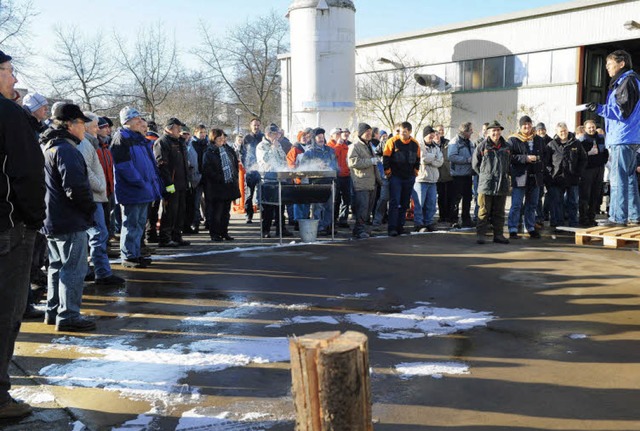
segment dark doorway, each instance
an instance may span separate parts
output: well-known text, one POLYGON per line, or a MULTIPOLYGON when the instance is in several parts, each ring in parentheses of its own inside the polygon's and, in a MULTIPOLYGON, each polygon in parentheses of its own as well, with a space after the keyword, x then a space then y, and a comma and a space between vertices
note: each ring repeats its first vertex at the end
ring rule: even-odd
MULTIPOLYGON (((586 46, 584 48, 584 66, 582 78, 582 103, 596 102, 597 103, 604 103, 606 99, 610 79, 605 68, 606 60, 606 56, 613 51, 620 49, 627 51, 631 55, 634 70, 640 71, 640 39, 635 39, 626 41, 586 46)), ((602 118, 592 112, 586 111, 581 114, 580 124, 589 119, 594 119, 599 126, 602 126, 602 118)))

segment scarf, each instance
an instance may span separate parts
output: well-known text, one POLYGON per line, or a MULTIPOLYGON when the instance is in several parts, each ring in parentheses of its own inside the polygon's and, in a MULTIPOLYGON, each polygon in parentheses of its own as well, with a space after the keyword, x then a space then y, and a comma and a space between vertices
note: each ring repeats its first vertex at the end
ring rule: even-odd
POLYGON ((518 132, 518 133, 511 135, 510 138, 513 137, 514 137, 524 142, 532 141, 534 139, 535 135, 536 134, 532 132, 530 135, 525 135, 521 133, 523 132, 518 132))
POLYGON ((219 148, 219 149, 224 177, 224 183, 232 183, 233 181, 232 163, 226 150, 224 146, 219 148))

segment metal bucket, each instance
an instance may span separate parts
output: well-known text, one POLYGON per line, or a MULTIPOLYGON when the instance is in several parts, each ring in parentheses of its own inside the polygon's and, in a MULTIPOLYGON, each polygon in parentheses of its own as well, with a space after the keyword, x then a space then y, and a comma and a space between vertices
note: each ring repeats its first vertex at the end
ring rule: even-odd
POLYGON ((319 220, 309 219, 298 219, 300 237, 301 237, 302 241, 307 243, 311 242, 315 242, 317 239, 317 235, 319 220))

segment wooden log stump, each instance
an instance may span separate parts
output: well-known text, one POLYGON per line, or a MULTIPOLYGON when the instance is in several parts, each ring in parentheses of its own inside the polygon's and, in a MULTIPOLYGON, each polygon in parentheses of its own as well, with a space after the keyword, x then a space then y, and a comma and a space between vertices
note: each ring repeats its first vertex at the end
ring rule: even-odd
POLYGON ((372 421, 368 353, 368 341, 366 335, 352 331, 342 334, 338 331, 316 333, 290 339, 290 344, 292 379, 292 388, 296 413, 296 431, 373 431, 372 421))

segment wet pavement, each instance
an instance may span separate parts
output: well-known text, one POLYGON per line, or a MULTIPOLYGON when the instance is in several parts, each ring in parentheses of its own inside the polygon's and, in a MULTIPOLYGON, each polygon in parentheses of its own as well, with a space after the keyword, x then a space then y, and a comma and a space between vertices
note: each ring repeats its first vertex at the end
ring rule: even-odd
POLYGON ((96 333, 76 334, 60 333, 40 322, 25 322, 17 344, 12 375, 14 396, 30 401, 37 413, 21 422, 0 424, 2 430, 168 430, 293 431, 294 419, 286 337, 324 330, 358 330, 369 336, 375 430, 387 431, 434 430, 640 430, 640 367, 640 257, 637 250, 574 246, 572 235, 515 240, 509 245, 476 245, 474 231, 445 232, 353 241, 344 229, 335 243, 299 244, 276 246, 277 240, 258 240, 258 228, 234 217, 232 229, 233 242, 213 243, 203 234, 189 237, 193 246, 158 252, 150 269, 117 271, 129 281, 119 289, 86 284, 82 311, 99 319, 96 333), (424 363, 440 366, 440 372, 414 376, 401 372, 401 365, 424 363))

